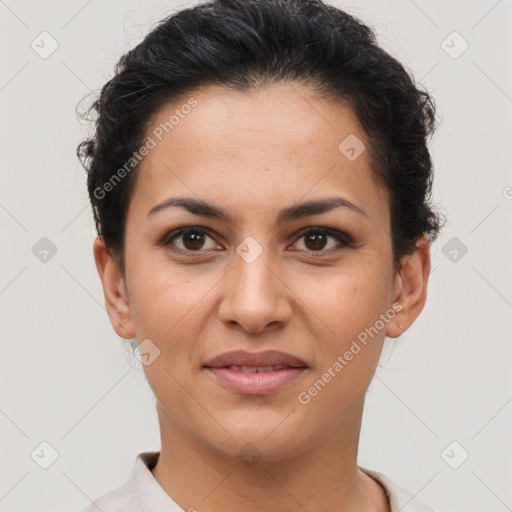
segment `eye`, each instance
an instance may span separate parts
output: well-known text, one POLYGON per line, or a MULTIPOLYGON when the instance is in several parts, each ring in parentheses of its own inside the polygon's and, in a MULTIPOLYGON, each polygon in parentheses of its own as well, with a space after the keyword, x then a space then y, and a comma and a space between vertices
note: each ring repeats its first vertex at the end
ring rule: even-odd
MULTIPOLYGON (((195 227, 185 227, 172 232, 169 236, 164 239, 160 244, 167 246, 174 246, 173 249, 186 252, 204 252, 199 250, 205 244, 205 237, 212 239, 209 235, 207 231, 201 228, 195 227), (177 239, 180 240, 182 247, 176 247, 173 242, 177 239)), ((210 248, 211 249, 219 248, 219 244, 213 243, 210 248)))
MULTIPOLYGON (((329 238, 336 240, 338 243, 345 247, 353 247, 353 241, 350 236, 340 231, 334 229, 322 227, 313 227, 302 233, 298 240, 304 239, 305 250, 309 252, 332 252, 324 249, 329 244, 327 243, 329 238)), ((337 247, 335 243, 333 247, 337 247)))

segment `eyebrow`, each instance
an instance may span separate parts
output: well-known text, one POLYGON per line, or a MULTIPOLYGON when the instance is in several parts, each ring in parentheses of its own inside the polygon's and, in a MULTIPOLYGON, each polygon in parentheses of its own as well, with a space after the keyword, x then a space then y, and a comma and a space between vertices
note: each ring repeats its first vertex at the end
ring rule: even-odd
MULTIPOLYGON (((277 225, 312 215, 322 214, 338 207, 345 207, 363 216, 368 217, 367 213, 359 206, 346 199, 339 197, 333 197, 300 203, 284 209, 279 214, 277 220, 277 225)), ((152 207, 148 213, 147 218, 165 209, 172 207, 181 207, 195 215, 218 219, 225 222, 232 222, 232 215, 222 208, 194 198, 170 198, 152 207)))

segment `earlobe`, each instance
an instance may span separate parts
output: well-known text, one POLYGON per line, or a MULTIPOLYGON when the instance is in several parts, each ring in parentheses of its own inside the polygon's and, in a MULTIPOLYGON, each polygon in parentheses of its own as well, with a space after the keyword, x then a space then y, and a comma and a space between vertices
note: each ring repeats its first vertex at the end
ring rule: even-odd
POLYGON ((406 256, 402 260, 402 267, 400 273, 397 277, 394 303, 399 303, 401 308, 392 321, 388 325, 386 331, 386 337, 396 338, 409 328, 422 311, 426 301, 428 279, 430 271, 430 244, 427 236, 424 235, 416 242, 417 248, 414 253, 406 256))
POLYGON ((111 323, 114 329, 119 336, 125 339, 131 339, 135 337, 128 296, 121 270, 119 266, 104 243, 103 237, 99 234, 94 241, 93 246, 93 250, 96 266, 102 285, 104 294, 105 306, 111 323))

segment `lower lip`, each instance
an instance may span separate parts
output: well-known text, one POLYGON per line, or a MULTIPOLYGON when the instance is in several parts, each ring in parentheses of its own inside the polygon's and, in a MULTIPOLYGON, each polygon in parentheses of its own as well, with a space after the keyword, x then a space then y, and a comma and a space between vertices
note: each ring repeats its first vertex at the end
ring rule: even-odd
POLYGON ((243 394, 256 395, 260 395, 267 394, 281 390, 284 387, 296 381, 300 378, 307 368, 290 368, 277 371, 248 373, 231 370, 227 368, 205 368, 209 371, 226 386, 230 389, 243 394))

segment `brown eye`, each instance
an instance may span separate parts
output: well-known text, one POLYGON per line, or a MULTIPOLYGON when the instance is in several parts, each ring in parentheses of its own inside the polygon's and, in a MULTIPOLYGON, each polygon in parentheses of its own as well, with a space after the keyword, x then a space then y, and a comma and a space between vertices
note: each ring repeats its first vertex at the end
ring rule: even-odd
MULTIPOLYGON (((299 239, 304 239, 305 250, 311 252, 329 252, 328 250, 324 250, 328 244, 329 238, 336 240, 338 244, 344 247, 352 247, 353 245, 352 239, 346 234, 336 230, 328 228, 311 228, 304 232, 299 239)), ((335 243, 333 247, 337 247, 335 243)))
MULTIPOLYGON (((193 252, 203 252, 202 249, 207 239, 213 240, 205 230, 195 227, 186 227, 170 233, 172 234, 161 243, 167 246, 172 246, 178 250, 193 252), (181 247, 175 245, 175 240, 181 241, 181 247)), ((218 245, 214 242, 209 249, 218 247, 218 245)))
POLYGON ((304 236, 305 244, 308 249, 315 250, 320 250, 324 248, 329 237, 325 233, 309 233, 304 236))

